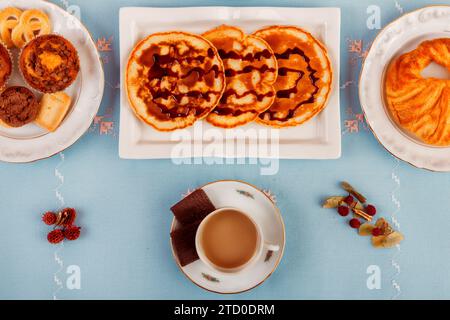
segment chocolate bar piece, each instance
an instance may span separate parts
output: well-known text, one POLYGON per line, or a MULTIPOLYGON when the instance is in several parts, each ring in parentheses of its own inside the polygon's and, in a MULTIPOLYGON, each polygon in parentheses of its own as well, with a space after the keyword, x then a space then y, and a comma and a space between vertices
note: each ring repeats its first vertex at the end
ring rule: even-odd
POLYGON ((216 209, 206 194, 202 189, 198 189, 173 206, 171 209, 176 218, 182 225, 187 225, 199 221, 203 220, 207 215, 216 210, 216 209))
POLYGON ((196 249, 195 242, 196 233, 198 228, 201 221, 196 222, 182 227, 171 232, 172 243, 176 254, 181 265, 183 267, 199 259, 196 249))

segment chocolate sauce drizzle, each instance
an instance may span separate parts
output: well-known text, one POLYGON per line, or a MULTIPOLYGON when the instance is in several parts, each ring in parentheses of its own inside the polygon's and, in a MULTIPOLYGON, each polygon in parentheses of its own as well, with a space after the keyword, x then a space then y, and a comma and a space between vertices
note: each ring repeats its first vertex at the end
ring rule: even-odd
MULTIPOLYGON (((314 86, 314 90, 310 98, 300 102, 296 105, 294 109, 289 110, 289 114, 282 118, 279 118, 274 115, 278 112, 269 110, 261 114, 260 113, 260 118, 264 118, 265 114, 270 114, 270 120, 286 121, 294 116, 296 110, 305 104, 313 103, 318 92, 320 88, 316 85, 319 78, 315 76, 318 71, 312 68, 310 58, 299 48, 295 47, 294 49, 290 48, 281 54, 275 53, 276 58, 279 60, 288 60, 292 54, 296 54, 301 56, 307 64, 307 70, 309 73, 309 77, 313 86, 314 86)), ((297 86, 305 74, 303 71, 289 68, 281 67, 277 73, 281 76, 286 76, 290 72, 295 72, 299 74, 294 87, 285 90, 281 90, 277 92, 277 98, 284 99, 289 99, 291 94, 294 94, 298 92, 297 86)))
MULTIPOLYGON (((145 98, 145 94, 142 90, 138 91, 138 96, 145 100, 150 109, 152 105, 157 106, 159 112, 151 112, 151 114, 160 119, 167 120, 179 117, 185 117, 190 114, 192 109, 195 111, 194 116, 200 116, 205 110, 197 105, 189 103, 185 105, 180 104, 182 99, 186 97, 192 99, 204 100, 210 103, 212 94, 216 95, 221 93, 211 90, 204 92, 196 90, 192 90, 186 93, 175 93, 171 90, 163 89, 158 85, 149 85, 155 78, 159 83, 165 76, 175 77, 182 80, 188 86, 192 86, 201 79, 210 87, 214 85, 214 79, 218 78, 223 72, 218 65, 212 65, 206 70, 200 67, 194 67, 190 69, 184 74, 181 75, 171 70, 171 66, 176 62, 181 65, 184 63, 191 64, 194 62, 205 63, 206 56, 197 53, 193 47, 188 51, 198 54, 194 56, 180 57, 175 54, 170 54, 162 55, 158 53, 158 46, 152 46, 143 52, 139 60, 142 65, 150 68, 146 76, 148 79, 148 83, 145 87, 151 95, 151 99, 145 98), (159 99, 172 99, 176 105, 170 109, 164 104, 157 101, 159 99)), ((207 57, 212 59, 216 55, 211 47, 207 52, 207 57)), ((141 76, 144 76, 141 72, 141 76)))

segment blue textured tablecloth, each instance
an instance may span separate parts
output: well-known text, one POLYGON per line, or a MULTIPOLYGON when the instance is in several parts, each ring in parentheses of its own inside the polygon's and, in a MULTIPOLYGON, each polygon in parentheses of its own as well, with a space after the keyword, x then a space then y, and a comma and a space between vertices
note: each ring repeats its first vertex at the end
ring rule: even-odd
MULTIPOLYGON (((64 299, 121 298, 144 299, 217 299, 288 299, 331 298, 364 299, 419 298, 450 299, 450 174, 423 171, 397 160, 384 150, 364 124, 357 94, 357 83, 362 59, 368 46, 379 30, 366 23, 371 13, 380 9, 382 27, 403 13, 427 5, 429 1, 386 0, 342 1, 205 1, 184 0, 164 1, 124 1, 52 0, 72 12, 80 11, 82 20, 98 42, 104 62, 107 84, 103 102, 92 129, 69 149, 49 159, 30 164, 18 165, 0 163, 0 298, 64 299), (337 6, 342 8, 341 107, 343 135, 343 155, 341 159, 330 161, 281 161, 279 173, 273 176, 260 176, 258 165, 174 165, 170 160, 152 161, 127 161, 118 158, 119 80, 119 45, 118 14, 120 6, 204 6, 208 5, 289 6, 337 6), (278 269, 268 281, 248 293, 225 297, 203 291, 187 280, 178 269, 172 258, 168 235, 172 216, 168 209, 186 190, 219 179, 241 179, 275 193, 287 227, 287 245, 284 257, 278 269), (368 239, 358 237, 335 212, 319 208, 321 199, 327 195, 339 193, 338 182, 344 179, 350 181, 365 193, 387 219, 395 215, 406 238, 399 249, 379 250, 372 248, 368 239), (61 201, 80 210, 78 223, 83 227, 83 235, 77 242, 65 242, 64 246, 51 246, 45 239, 48 228, 40 222, 40 212, 60 207, 61 201), (81 289, 74 289, 65 282, 73 271, 69 266, 78 266, 81 273, 81 289), (381 286, 371 290, 366 281, 374 270, 380 270, 381 286)), ((448 0, 433 3, 448 4, 448 0)))

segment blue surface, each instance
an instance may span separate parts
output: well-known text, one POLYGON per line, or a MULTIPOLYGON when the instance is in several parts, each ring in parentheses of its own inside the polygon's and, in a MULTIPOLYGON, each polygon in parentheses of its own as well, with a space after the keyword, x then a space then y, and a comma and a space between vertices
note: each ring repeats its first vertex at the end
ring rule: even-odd
MULTIPOLYGON (((239 5, 243 3, 253 6, 337 6, 342 7, 341 84, 358 79, 361 61, 354 52, 349 52, 348 45, 352 40, 363 39, 364 49, 379 31, 366 28, 367 6, 372 5, 380 6, 382 26, 399 16, 402 8, 405 12, 426 5, 428 1, 221 1, 95 1, 79 0, 55 1, 59 6, 80 6, 82 20, 96 38, 113 37, 113 52, 102 52, 108 84, 99 114, 107 119, 112 107, 114 128, 109 134, 100 134, 96 125, 72 147, 50 159, 22 165, 0 163, 0 299, 52 299, 55 294, 58 299, 217 299, 307 299, 311 298, 364 299, 378 298, 383 299, 450 299, 450 174, 419 170, 393 158, 360 123, 359 133, 346 132, 348 121, 354 120, 352 114, 361 114, 355 84, 341 91, 341 104, 343 135, 343 155, 341 159, 330 161, 281 161, 279 173, 273 176, 260 176, 258 165, 225 165, 221 166, 175 165, 169 160, 157 161, 131 161, 118 159, 119 90, 114 88, 119 81, 118 9, 122 6, 239 5), (171 215, 168 209, 186 190, 219 179, 238 179, 247 181, 275 193, 287 227, 287 249, 278 270, 261 286, 247 293, 225 297, 203 291, 187 280, 179 271, 171 256, 168 237, 171 215), (359 187, 388 219, 395 213, 406 237, 399 250, 377 250, 371 247, 368 238, 358 237, 337 214, 320 208, 321 199, 328 195, 339 194, 338 182, 344 179, 359 187), (60 291, 53 277, 60 267, 54 257, 56 247, 48 244, 45 239, 48 228, 40 222, 40 212, 61 206, 55 192, 61 182, 55 174, 56 167, 65 179, 59 190, 67 206, 75 206, 80 212, 78 223, 83 227, 82 237, 76 242, 66 242, 57 254, 63 260, 63 269, 56 276, 64 282, 60 291), (65 285, 68 265, 78 265, 81 269, 81 290, 70 290, 65 285), (367 289, 367 268, 371 265, 379 266, 381 273, 381 289, 367 289), (400 203, 400 211, 395 204, 396 198, 400 203)), ((432 1, 443 4, 449 1, 432 1)))

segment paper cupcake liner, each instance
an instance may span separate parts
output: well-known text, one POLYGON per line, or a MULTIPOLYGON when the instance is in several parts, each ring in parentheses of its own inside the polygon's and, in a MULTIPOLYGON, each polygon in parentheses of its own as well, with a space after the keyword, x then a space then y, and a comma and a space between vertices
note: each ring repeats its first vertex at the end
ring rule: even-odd
POLYGON ((49 33, 51 34, 41 35, 29 41, 21 48, 19 53, 18 55, 17 64, 19 71, 20 74, 24 82, 30 87, 34 90, 42 94, 49 94, 54 93, 65 90, 69 87, 75 82, 79 75, 81 71, 80 69, 76 77, 64 88, 60 90, 58 90, 54 92, 47 92, 43 91, 38 88, 34 87, 26 78, 21 67, 21 59, 24 49, 32 42, 40 38, 45 36, 52 35, 57 36, 70 43, 74 48, 76 57, 79 62, 80 66, 80 60, 78 52, 74 44, 69 40, 63 36, 57 33, 49 33))

